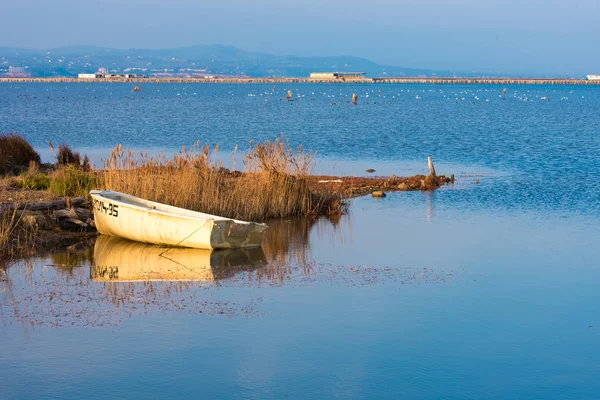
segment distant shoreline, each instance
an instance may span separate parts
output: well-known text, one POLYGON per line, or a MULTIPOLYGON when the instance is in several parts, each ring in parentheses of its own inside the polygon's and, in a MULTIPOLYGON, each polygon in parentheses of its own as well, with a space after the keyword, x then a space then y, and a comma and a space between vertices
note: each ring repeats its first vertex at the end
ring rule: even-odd
POLYGON ((354 79, 350 80, 325 80, 305 78, 215 78, 141 78, 119 79, 84 79, 64 77, 46 78, 0 78, 0 83, 167 83, 214 84, 222 83, 229 84, 266 84, 299 83, 346 84, 448 84, 486 84, 509 85, 600 85, 600 80, 595 80, 554 78, 444 78, 428 77, 422 78, 414 77, 354 79))

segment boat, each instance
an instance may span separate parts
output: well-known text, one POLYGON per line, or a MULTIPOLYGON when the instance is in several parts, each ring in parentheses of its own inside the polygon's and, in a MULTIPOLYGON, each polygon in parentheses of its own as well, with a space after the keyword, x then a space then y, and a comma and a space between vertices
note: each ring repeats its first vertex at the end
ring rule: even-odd
POLYGON ((168 246, 196 248, 201 249, 217 249, 259 247, 267 227, 265 224, 241 221, 189 210, 150 201, 127 194, 106 190, 102 191, 94 190, 90 192, 93 204, 94 220, 97 229, 100 234, 119 237, 139 242, 168 246))
POLYGON ((90 279, 95 282, 136 282, 183 281, 211 283, 229 279, 242 272, 255 270, 266 264, 266 258, 261 247, 234 249, 215 250, 161 246, 131 241, 123 238, 102 235, 95 241, 94 252, 94 262, 90 272, 90 279))
POLYGON ((587 75, 587 80, 600 80, 600 75, 587 75))

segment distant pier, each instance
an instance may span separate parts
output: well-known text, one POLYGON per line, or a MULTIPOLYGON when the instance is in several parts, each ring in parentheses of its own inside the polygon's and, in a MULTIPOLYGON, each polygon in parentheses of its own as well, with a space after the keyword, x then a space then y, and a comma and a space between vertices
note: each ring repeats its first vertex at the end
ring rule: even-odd
POLYGON ((0 78, 0 83, 119 83, 159 83, 216 84, 220 83, 231 84, 280 84, 303 83, 344 84, 446 84, 484 84, 507 85, 600 85, 600 80, 549 78, 449 78, 427 77, 404 77, 349 79, 351 80, 337 79, 289 78, 280 77, 258 78, 178 78, 140 78, 118 79, 84 79, 64 77, 50 78, 41 78, 11 77, 9 78, 0 78))

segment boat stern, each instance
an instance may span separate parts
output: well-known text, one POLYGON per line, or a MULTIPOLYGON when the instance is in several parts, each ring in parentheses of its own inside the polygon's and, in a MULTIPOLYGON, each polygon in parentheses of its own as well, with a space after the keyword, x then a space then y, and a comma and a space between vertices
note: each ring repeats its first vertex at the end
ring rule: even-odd
POLYGON ((261 246, 264 233, 268 227, 266 224, 252 223, 242 223, 231 220, 223 220, 221 221, 214 221, 211 237, 211 246, 216 249, 229 248, 240 248, 257 247, 261 246))

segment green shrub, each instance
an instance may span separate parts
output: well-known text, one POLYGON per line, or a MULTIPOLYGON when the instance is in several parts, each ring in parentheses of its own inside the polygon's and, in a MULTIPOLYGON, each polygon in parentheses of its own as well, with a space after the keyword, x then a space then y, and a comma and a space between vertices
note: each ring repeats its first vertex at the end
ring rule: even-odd
POLYGON ((14 134, 0 134, 0 175, 12 173, 19 167, 25 167, 32 161, 39 163, 40 161, 40 156, 26 140, 22 136, 12 133, 14 134))
POLYGON ((50 191, 54 194, 61 197, 70 196, 68 197, 83 196, 87 196, 90 190, 94 189, 96 187, 97 179, 95 173, 82 170, 80 167, 70 165, 60 168, 51 175, 50 191))
POLYGON ((49 188, 51 183, 50 179, 47 175, 40 173, 34 174, 27 172, 21 176, 14 182, 23 189, 36 190, 45 190, 49 188))

